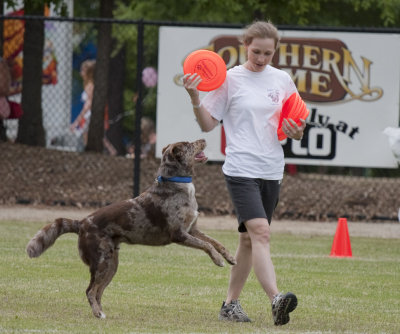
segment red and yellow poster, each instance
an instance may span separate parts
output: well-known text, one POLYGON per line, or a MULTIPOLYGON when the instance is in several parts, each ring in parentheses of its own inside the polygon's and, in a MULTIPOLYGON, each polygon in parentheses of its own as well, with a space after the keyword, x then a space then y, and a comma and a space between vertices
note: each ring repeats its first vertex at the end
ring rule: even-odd
MULTIPOLYGON (((18 93, 22 90, 23 49, 25 26, 25 20, 4 20, 4 35, 3 56, 8 62, 10 66, 12 75, 12 92, 18 93)), ((45 37, 45 42, 43 56, 43 76, 42 81, 44 85, 53 85, 57 84, 57 61, 55 54, 54 46, 51 40, 45 37)), ((9 16, 24 16, 24 9, 18 10, 7 15, 9 16)), ((48 16, 50 14, 47 8, 44 15, 48 16)))

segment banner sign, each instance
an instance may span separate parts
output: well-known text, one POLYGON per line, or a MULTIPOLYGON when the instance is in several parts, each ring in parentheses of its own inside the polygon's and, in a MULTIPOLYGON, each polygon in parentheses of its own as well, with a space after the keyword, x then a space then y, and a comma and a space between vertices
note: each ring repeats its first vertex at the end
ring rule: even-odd
MULTIPOLYGON (((398 59, 400 52, 400 35, 387 33, 304 31, 280 30, 281 41, 272 61, 271 65, 290 74, 307 106, 310 111, 304 136, 301 142, 289 139, 281 141, 285 154, 285 161, 292 164, 384 168, 397 168, 398 164, 390 148, 387 136, 382 133, 385 127, 399 127, 400 63, 398 59)), ((228 68, 244 63, 246 59, 245 50, 238 40, 243 30, 236 29, 172 27, 160 27, 159 48, 157 115, 157 140, 156 155, 160 158, 162 148, 172 142, 181 141, 190 141, 205 137, 208 143, 206 153, 211 161, 224 161, 225 143, 224 132, 221 126, 208 133, 202 133, 195 119, 188 94, 182 86, 181 78, 183 74, 182 65, 187 55, 198 49, 206 49, 214 51, 222 56, 228 68)), ((201 98, 206 93, 201 92, 201 98)))

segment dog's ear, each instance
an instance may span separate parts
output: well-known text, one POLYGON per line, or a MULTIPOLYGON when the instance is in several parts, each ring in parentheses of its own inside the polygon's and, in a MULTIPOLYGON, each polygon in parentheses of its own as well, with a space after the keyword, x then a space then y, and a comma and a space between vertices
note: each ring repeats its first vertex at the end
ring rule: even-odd
POLYGON ((170 145, 170 154, 173 159, 180 162, 180 160, 181 162, 184 155, 183 148, 183 144, 181 143, 177 143, 170 145))
POLYGON ((163 155, 165 151, 169 148, 170 144, 168 145, 162 149, 162 153, 163 155))

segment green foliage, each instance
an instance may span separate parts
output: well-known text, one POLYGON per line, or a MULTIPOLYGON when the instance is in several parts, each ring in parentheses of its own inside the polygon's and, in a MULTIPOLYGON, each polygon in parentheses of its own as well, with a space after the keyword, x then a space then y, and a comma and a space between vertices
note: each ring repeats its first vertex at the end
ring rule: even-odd
MULTIPOLYGON (((56 13, 62 16, 66 16, 67 14, 67 7, 66 3, 62 0, 24 0, 24 7, 27 11, 29 13, 36 13, 39 9, 41 13, 42 7, 43 9, 45 5, 53 5, 56 13)), ((14 0, 5 0, 4 3, 9 7, 15 9, 19 6, 20 6, 20 1, 14 0)))
POLYGON ((99 16, 100 4, 100 0, 96 1, 74 1, 74 17, 97 17, 99 16))
POLYGON ((66 3, 62 0, 49 0, 51 1, 46 1, 47 4, 52 4, 56 7, 54 9, 56 13, 57 13, 62 16, 67 16, 67 7, 66 3))
POLYGON ((255 19, 269 19, 276 24, 299 25, 318 25, 378 27, 397 27, 400 23, 400 0, 288 0, 284 1, 278 0, 250 0, 246 1, 236 0, 217 1, 213 0, 145 0, 125 1, 121 0, 117 2, 117 6, 114 14, 116 18, 193 22, 216 22, 248 24, 255 19))

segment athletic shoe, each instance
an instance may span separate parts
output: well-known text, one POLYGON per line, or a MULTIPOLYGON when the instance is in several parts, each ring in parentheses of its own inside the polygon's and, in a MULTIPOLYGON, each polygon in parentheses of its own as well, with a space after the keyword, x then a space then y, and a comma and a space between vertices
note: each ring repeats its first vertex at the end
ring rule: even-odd
POLYGON ((289 292, 285 294, 280 293, 274 297, 274 299, 272 302, 272 313, 275 325, 277 326, 284 325, 288 323, 290 319, 289 314, 290 312, 294 311, 297 305, 297 297, 293 293, 289 292))
POLYGON ((219 315, 219 320, 224 320, 236 322, 251 322, 251 320, 243 310, 240 304, 239 300, 233 300, 228 304, 226 304, 224 300, 219 315))

